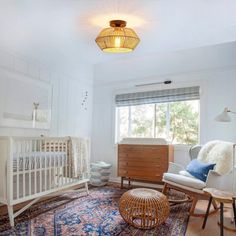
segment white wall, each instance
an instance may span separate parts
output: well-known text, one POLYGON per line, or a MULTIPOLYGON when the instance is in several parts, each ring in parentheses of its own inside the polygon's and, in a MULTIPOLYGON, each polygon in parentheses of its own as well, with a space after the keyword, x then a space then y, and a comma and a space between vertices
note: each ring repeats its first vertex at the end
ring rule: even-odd
POLYGON ((52 110, 52 119, 51 130, 24 129, 18 128, 0 127, 0 135, 4 135, 37 136, 43 134, 53 136, 65 136, 69 135, 74 136, 82 136, 91 137, 91 131, 92 110, 93 92, 93 70, 92 66, 81 66, 79 71, 77 71, 73 78, 62 73, 53 71, 33 60, 11 52, 2 51, 0 53, 0 68, 7 71, 13 72, 20 75, 23 75, 33 80, 40 80, 49 82, 53 87, 52 110), (88 98, 86 102, 86 109, 82 104, 86 91, 88 92, 88 98))
MULTIPOLYGON (((223 108, 227 106, 236 110, 236 66, 235 69, 214 69, 195 72, 178 73, 177 75, 172 75, 168 78, 174 82, 170 87, 178 87, 199 84, 201 88, 200 115, 200 143, 204 143, 210 140, 217 139, 221 139, 236 142, 236 117, 233 117, 232 123, 218 123, 214 121, 214 117, 223 110, 223 108)), ((114 142, 115 121, 114 110, 115 112, 114 101, 114 94, 117 93, 138 90, 133 86, 138 83, 147 83, 153 81, 153 77, 147 78, 144 74, 144 79, 140 81, 140 78, 129 81, 129 80, 119 82, 103 84, 101 85, 97 84, 94 88, 94 103, 93 124, 92 147, 92 160, 105 160, 113 165, 112 177, 117 177, 117 148, 114 142)), ((189 147, 179 145, 175 147, 175 161, 184 165, 186 165, 189 161, 188 153, 189 147)), ((164 77, 156 75, 155 81, 162 81, 164 77)), ((164 86, 156 86, 156 89, 161 89, 164 86)), ((151 89, 155 89, 152 85, 151 89)), ((148 90, 149 88, 144 88, 148 90)))
POLYGON ((112 84, 117 83, 118 85, 121 81, 125 82, 133 80, 139 83, 149 80, 155 82, 157 78, 163 76, 163 78, 167 79, 173 75, 203 71, 204 70, 221 70, 224 68, 235 67, 236 65, 235 57, 236 53, 236 41, 231 43, 228 43, 216 45, 197 48, 175 51, 163 53, 143 55, 138 57, 134 52, 130 58, 121 60, 117 58, 117 60, 101 64, 97 64, 95 67, 95 72, 94 83, 98 85, 104 84, 112 84))

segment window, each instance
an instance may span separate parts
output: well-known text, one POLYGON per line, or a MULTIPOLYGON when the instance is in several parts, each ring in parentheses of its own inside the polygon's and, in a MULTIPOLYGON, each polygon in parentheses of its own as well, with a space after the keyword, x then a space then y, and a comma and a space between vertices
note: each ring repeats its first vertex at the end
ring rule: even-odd
POLYGON ((199 87, 196 87, 195 95, 194 96, 181 92, 182 96, 180 96, 176 100, 176 94, 174 99, 172 95, 176 92, 176 89, 168 90, 162 90, 160 102, 156 99, 158 93, 154 96, 149 96, 147 102, 147 95, 151 92, 142 93, 142 97, 140 100, 139 97, 140 93, 129 94, 129 96, 117 95, 116 100, 117 107, 116 110, 117 117, 116 122, 116 135, 117 141, 119 141, 126 137, 150 137, 166 138, 170 143, 193 144, 198 143, 199 129, 199 87), (167 101, 163 101, 163 93, 168 94, 167 101), (131 100, 132 97, 136 99, 131 100), (170 99, 171 95, 173 99, 170 99))

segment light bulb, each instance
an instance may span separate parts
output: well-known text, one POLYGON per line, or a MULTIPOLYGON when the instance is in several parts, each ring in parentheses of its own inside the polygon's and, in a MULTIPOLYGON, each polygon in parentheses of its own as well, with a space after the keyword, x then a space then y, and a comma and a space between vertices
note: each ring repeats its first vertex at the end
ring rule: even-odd
POLYGON ((115 40, 115 46, 116 48, 120 48, 121 44, 121 38, 120 37, 116 37, 115 40))

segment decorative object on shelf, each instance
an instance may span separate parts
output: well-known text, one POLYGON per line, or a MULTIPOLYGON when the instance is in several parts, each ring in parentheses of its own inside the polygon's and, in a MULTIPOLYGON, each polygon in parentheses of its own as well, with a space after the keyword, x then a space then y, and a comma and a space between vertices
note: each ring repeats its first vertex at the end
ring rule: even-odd
POLYGON ((126 21, 120 20, 114 20, 110 21, 110 27, 102 30, 97 37, 95 41, 102 51, 106 52, 115 53, 121 53, 130 52, 134 50, 140 41, 139 37, 137 35, 134 30, 130 28, 126 28, 126 21))
POLYGON ((137 228, 146 229, 150 229, 155 227, 163 223, 168 217, 170 212, 170 208, 169 203, 165 195, 155 190, 146 188, 139 188, 133 189, 128 191, 124 193, 120 199, 119 204, 119 210, 121 215, 126 222, 131 225, 137 228))
POLYGON ((87 110, 87 103, 88 95, 88 91, 86 91, 82 102, 81 105, 84 109, 85 110, 87 110))

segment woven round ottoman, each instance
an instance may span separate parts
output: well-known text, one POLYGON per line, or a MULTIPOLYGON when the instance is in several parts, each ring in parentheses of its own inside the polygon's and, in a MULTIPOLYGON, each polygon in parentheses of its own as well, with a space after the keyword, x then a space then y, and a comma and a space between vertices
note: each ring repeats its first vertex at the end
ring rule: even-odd
POLYGON ((121 215, 126 222, 133 226, 137 228, 145 229, 149 229, 159 225, 165 221, 169 214, 170 210, 169 203, 165 195, 155 190, 144 188, 133 189, 128 191, 123 194, 119 202, 119 210, 121 215))

